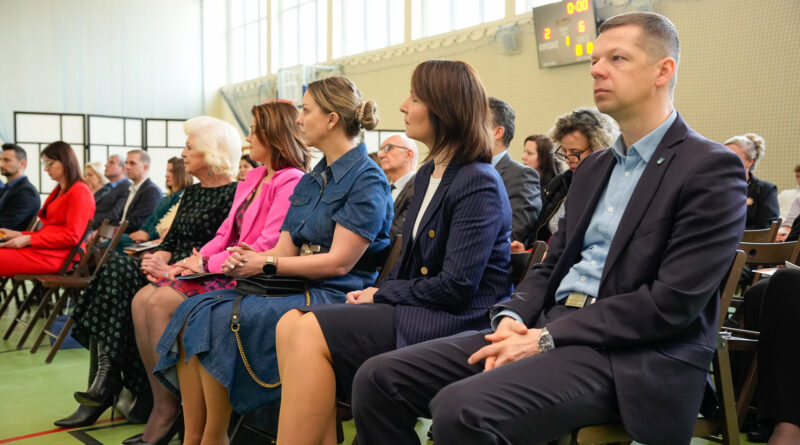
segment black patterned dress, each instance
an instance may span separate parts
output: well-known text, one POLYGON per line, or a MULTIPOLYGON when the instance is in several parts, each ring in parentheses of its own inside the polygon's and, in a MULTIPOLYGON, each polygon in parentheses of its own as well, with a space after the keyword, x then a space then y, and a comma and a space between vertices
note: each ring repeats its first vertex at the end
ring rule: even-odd
MULTIPOLYGON (((131 301, 136 292, 149 283, 140 269, 141 260, 127 255, 113 255, 97 274, 76 306, 73 317, 76 321, 73 336, 84 345, 88 346, 90 337, 94 337, 102 346, 111 359, 123 372, 123 384, 136 395, 145 395, 149 393, 149 383, 136 346, 131 311, 131 301)), ((166 237, 158 249, 172 253, 171 261, 175 262, 191 255, 193 248, 199 249, 214 237, 218 228, 227 216, 232 205, 237 183, 233 182, 224 186, 205 188, 197 183, 186 188, 177 214, 166 237)))

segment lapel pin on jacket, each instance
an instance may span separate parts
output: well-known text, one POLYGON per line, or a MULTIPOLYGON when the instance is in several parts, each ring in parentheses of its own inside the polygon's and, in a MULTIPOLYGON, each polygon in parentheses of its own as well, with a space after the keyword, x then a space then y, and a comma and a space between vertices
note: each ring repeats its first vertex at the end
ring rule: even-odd
POLYGON ((657 165, 661 165, 664 161, 665 159, 662 157, 661 157, 656 161, 657 163, 657 165))

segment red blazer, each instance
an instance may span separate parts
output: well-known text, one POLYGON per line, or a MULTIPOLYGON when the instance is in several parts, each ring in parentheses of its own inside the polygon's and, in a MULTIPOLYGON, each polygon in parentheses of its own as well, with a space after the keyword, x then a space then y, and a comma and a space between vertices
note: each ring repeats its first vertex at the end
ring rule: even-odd
POLYGON ((35 232, 23 232, 31 237, 31 247, 35 249, 70 249, 78 243, 95 211, 95 201, 92 193, 87 185, 83 182, 76 182, 62 195, 60 185, 55 188, 48 197, 38 215, 43 225, 41 229, 35 232))

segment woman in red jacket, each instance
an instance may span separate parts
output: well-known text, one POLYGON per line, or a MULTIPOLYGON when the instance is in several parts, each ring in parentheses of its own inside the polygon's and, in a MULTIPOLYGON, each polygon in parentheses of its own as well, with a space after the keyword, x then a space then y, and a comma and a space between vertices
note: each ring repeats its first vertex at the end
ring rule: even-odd
POLYGON ((9 277, 18 274, 50 274, 58 272, 73 246, 80 242, 88 223, 95 211, 95 200, 89 188, 82 178, 80 168, 72 147, 65 142, 57 141, 47 146, 42 153, 42 160, 45 170, 58 185, 50 194, 37 216, 43 224, 40 230, 33 232, 18 232, 10 229, 0 228, 0 270, 0 276, 9 277))

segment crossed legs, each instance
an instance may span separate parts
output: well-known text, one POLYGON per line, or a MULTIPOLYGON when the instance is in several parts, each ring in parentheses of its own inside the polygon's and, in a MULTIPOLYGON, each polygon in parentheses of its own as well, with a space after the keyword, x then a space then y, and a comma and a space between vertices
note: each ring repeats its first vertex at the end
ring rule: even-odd
POLYGON ((143 441, 153 442, 164 436, 171 426, 178 412, 179 402, 158 380, 152 373, 159 356, 153 351, 175 310, 185 297, 170 287, 166 286, 158 287, 147 285, 138 291, 134 297, 131 306, 137 346, 146 370, 153 397, 153 408, 148 419, 143 435, 143 441))

